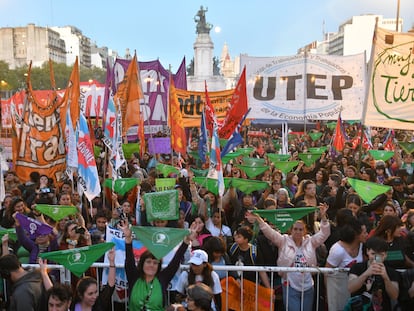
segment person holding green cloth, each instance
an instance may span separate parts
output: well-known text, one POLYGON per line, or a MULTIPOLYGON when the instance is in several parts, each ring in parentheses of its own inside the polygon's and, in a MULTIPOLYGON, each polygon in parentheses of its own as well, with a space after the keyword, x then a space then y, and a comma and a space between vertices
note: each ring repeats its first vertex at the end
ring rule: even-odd
POLYGON ((149 310, 154 311, 164 311, 167 300, 166 294, 169 283, 178 269, 191 240, 190 235, 195 233, 192 230, 191 234, 185 237, 184 240, 171 261, 165 269, 161 270, 162 264, 162 260, 158 259, 148 250, 141 254, 137 267, 135 261, 132 245, 132 233, 127 221, 121 221, 118 226, 124 232, 126 248, 125 265, 125 270, 129 286, 129 310, 145 311, 149 310))

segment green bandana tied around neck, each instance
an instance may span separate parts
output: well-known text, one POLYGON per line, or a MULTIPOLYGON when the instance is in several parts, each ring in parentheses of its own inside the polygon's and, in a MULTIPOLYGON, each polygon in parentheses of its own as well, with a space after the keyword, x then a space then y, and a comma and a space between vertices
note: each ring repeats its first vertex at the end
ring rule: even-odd
POLYGON ((152 282, 152 292, 151 289, 151 285, 141 278, 137 280, 132 289, 131 294, 129 301, 129 310, 141 310, 145 305, 146 310, 157 311, 164 311, 163 300, 162 287, 157 277, 152 282))

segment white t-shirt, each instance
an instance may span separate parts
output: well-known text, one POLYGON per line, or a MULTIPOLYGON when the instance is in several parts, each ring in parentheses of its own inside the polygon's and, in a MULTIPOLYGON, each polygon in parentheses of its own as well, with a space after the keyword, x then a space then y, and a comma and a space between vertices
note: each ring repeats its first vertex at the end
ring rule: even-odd
MULTIPOLYGON (((188 282, 188 271, 184 271, 180 276, 178 281, 176 285, 176 290, 180 293, 182 294, 186 294, 186 291, 189 285, 188 282)), ((212 291, 214 295, 219 294, 223 291, 222 290, 220 280, 218 274, 214 271, 212 271, 211 274, 213 281, 213 286, 211 286, 212 291)), ((201 275, 196 275, 195 281, 198 283, 202 282, 203 278, 201 275)), ((214 298, 211 303, 211 308, 215 311, 218 309, 215 307, 214 298)))
POLYGON ((220 235, 227 236, 231 237, 232 235, 231 229, 228 226, 224 225, 223 224, 221 229, 215 226, 212 221, 210 217, 206 222, 206 227, 210 232, 212 235, 213 236, 219 237, 220 235))
MULTIPOLYGON (((177 283, 176 284, 176 289, 179 293, 184 294, 186 294, 186 290, 189 286, 188 281, 188 271, 184 271, 180 276, 177 283)), ((219 294, 222 292, 220 281, 218 274, 214 271, 212 271, 211 274, 213 281, 214 284, 211 288, 213 292, 214 295, 219 294)), ((202 282, 203 278, 201 275, 196 275, 195 279, 196 283, 201 282, 202 282)))
POLYGON ((360 245, 358 253, 356 257, 352 257, 343 247, 340 242, 336 242, 331 248, 328 255, 327 259, 327 263, 333 267, 343 268, 348 267, 355 263, 363 262, 363 257, 362 242, 360 245))

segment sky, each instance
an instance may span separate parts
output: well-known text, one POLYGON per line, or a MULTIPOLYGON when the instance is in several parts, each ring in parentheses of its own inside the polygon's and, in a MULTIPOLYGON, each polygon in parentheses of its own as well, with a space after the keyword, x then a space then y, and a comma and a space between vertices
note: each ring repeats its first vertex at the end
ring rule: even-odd
MULTIPOLYGON (((194 17, 202 4, 207 9, 206 16, 207 22, 213 25, 210 35, 214 44, 214 56, 220 56, 224 43, 227 43, 231 57, 244 53, 253 56, 283 56, 296 54, 297 49, 315 40, 323 40, 323 32, 336 32, 340 25, 355 15, 370 14, 382 15, 386 18, 396 18, 398 0, 291 0, 287 1, 267 0, 200 0, 155 1, 123 0, 114 1, 102 0, 0 0, 0 27, 10 27, 25 26, 29 23, 34 23, 38 26, 60 26, 73 25, 80 29, 84 35, 90 38, 99 46, 106 46, 118 52, 121 58, 125 55, 126 48, 137 52, 139 61, 150 61, 158 58, 167 69, 170 65, 173 71, 177 70, 184 56, 188 65, 194 54, 193 45, 196 38, 194 17)), ((404 20, 403 31, 410 29, 414 23, 414 0, 400 0, 400 17, 404 20)))

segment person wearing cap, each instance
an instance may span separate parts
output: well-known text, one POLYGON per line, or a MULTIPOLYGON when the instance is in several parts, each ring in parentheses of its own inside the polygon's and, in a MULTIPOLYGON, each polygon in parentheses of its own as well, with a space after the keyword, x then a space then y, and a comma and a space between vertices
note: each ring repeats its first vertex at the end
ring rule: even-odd
POLYGON ((221 294, 222 290, 219 276, 213 269, 212 265, 208 262, 208 254, 204 250, 198 249, 192 253, 189 261, 190 267, 189 271, 185 271, 181 274, 176 286, 177 291, 183 296, 188 295, 188 286, 198 283, 202 283, 209 287, 214 295, 214 298, 212 303, 213 309, 218 311, 221 310, 221 294))
POLYGON ((212 311, 211 305, 213 294, 210 287, 202 283, 198 283, 196 284, 190 285, 187 291, 188 292, 187 301, 187 309, 193 311, 212 311))
POLYGON ((389 184, 392 186, 393 190, 392 198, 395 200, 402 206, 405 201, 411 199, 410 194, 402 178, 400 177, 395 176, 390 179, 389 184))

